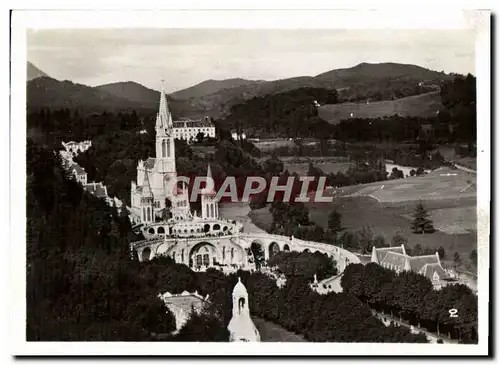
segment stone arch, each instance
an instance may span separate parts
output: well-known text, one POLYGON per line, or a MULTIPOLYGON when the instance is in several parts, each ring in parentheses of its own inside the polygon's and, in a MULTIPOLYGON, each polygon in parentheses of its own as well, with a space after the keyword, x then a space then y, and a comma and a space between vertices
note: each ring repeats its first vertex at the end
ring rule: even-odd
POLYGON ((219 224, 215 224, 212 226, 212 230, 220 230, 220 225, 219 224))
POLYGON ((288 244, 285 244, 283 248, 283 251, 286 252, 290 252, 290 248, 288 244))
POLYGON ((210 226, 209 224, 205 224, 204 227, 204 229, 203 229, 205 233, 209 232, 210 230, 210 226))
POLYGON ((309 252, 311 251, 307 248, 302 251, 304 252, 309 252))
POLYGON ((251 243, 250 247, 257 270, 258 269, 259 269, 261 265, 268 257, 266 250, 266 246, 259 240, 255 240, 251 243))
POLYGON ((277 242, 274 241, 270 243, 268 249, 269 253, 269 257, 272 258, 276 253, 280 251, 280 248, 277 242))
POLYGON ((142 261, 147 261, 151 260, 152 256, 152 252, 150 247, 146 247, 142 250, 141 255, 142 261))
POLYGON ((164 234, 165 232, 165 228, 161 226, 160 226, 157 231, 158 234, 164 234))
POLYGON ((148 233, 151 234, 155 234, 155 229, 152 227, 148 229, 148 233))
POLYGON ((211 265, 216 262, 220 262, 220 254, 215 245, 209 242, 204 241, 196 244, 189 250, 189 261, 190 267, 207 267, 211 265))
POLYGON ((240 297, 238 300, 238 306, 239 314, 241 314, 241 312, 245 307, 245 299, 244 297, 240 297))

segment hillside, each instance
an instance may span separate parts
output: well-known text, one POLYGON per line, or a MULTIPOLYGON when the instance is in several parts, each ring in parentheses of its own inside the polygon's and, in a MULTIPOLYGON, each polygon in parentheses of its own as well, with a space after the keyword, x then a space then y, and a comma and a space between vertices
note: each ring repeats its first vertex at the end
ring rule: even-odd
POLYGON ((231 108, 230 113, 225 119, 219 121, 219 126, 226 129, 242 128, 249 135, 262 136, 276 136, 289 137, 293 136, 308 137, 316 137, 327 134, 328 124, 317 117, 317 111, 314 105, 315 100, 321 103, 334 103, 338 101, 337 91, 320 88, 298 88, 289 91, 252 98, 231 108))
MULTIPOLYGON (((244 84, 235 87, 220 89, 219 91, 190 99, 191 104, 188 109, 193 108, 198 111, 202 110, 215 118, 228 116, 232 106, 255 97, 284 92, 303 87, 307 87, 331 89, 337 89, 342 100, 347 101, 370 100, 374 101, 387 100, 425 93, 432 91, 443 81, 451 79, 451 75, 426 69, 418 66, 392 63, 386 63, 374 64, 363 63, 350 68, 334 70, 312 77, 306 76, 296 77, 278 80, 244 84), (423 81, 435 87, 418 86, 423 81)), ((174 96, 182 92, 183 97, 187 98, 190 94, 188 89, 176 92, 174 96)))
POLYGON ((315 80, 322 80, 335 83, 337 87, 341 87, 350 86, 345 82, 362 81, 372 78, 404 78, 421 80, 434 80, 449 79, 450 77, 443 73, 431 70, 418 66, 409 64, 389 63, 361 63, 353 67, 334 70, 323 73, 315 76, 315 80))
POLYGON ((36 78, 44 76, 48 76, 47 74, 28 61, 27 64, 27 81, 29 81, 36 78))
POLYGON ((160 96, 160 92, 155 90, 150 89, 138 83, 130 81, 125 82, 120 82, 96 86, 95 89, 104 91, 115 96, 129 100, 135 103, 140 103, 154 108, 157 106, 160 96))
MULTIPOLYGON (((243 103, 251 98, 286 92, 303 87, 329 89, 338 89, 340 102, 365 100, 376 101, 398 99, 409 96, 423 94, 433 90, 442 81, 449 79, 453 76, 423 68, 418 66, 389 63, 373 64, 362 63, 354 67, 330 71, 313 77, 303 76, 271 81, 237 79, 219 80, 208 80, 189 88, 172 93, 168 98, 174 118, 183 117, 199 118, 205 116, 221 119, 229 115, 233 106, 243 103), (423 81, 432 86, 418 86, 423 81)), ((47 77, 39 77, 28 82, 28 106, 33 107, 47 106, 58 108, 62 107, 117 110, 128 109, 156 109, 159 98, 159 92, 130 81, 103 85, 94 88, 65 81, 61 82, 47 77)))
POLYGON ((43 76, 31 80, 27 84, 27 104, 30 109, 35 109, 43 107, 47 107, 55 109, 63 108, 87 110, 92 112, 97 111, 107 110, 111 111, 116 110, 124 110, 134 108, 140 109, 145 107, 139 103, 135 103, 123 98, 118 97, 105 91, 69 81, 59 81, 49 77, 43 76))
POLYGON ((183 99, 196 98, 215 93, 225 89, 230 89, 239 87, 243 86, 244 87, 255 86, 262 83, 264 83, 267 81, 259 80, 256 81, 252 80, 247 80, 239 78, 231 78, 233 79, 219 80, 207 80, 188 88, 180 90, 171 94, 172 97, 178 99, 183 99))
POLYGON ((345 103, 325 105, 318 107, 318 116, 322 119, 334 125, 339 124, 341 120, 352 118, 374 118, 398 115, 405 117, 407 116, 416 117, 424 117, 424 118, 436 116, 437 112, 444 109, 439 92, 432 92, 419 95, 411 96, 395 100, 391 100, 375 102, 345 103))

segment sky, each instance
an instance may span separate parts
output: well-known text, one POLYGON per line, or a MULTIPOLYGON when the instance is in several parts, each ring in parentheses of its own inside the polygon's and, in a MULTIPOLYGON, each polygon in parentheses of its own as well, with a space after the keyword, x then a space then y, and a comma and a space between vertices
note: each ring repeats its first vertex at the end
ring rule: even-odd
POLYGON ((171 92, 189 87, 208 79, 242 78, 256 80, 272 80, 300 76, 312 76, 334 69, 351 67, 363 62, 373 63, 390 62, 413 64, 439 71, 475 74, 474 32, 470 30, 390 30, 281 29, 267 30, 245 29, 50 29, 37 30, 27 30, 27 59, 54 79, 67 80, 92 86, 121 81, 135 81, 158 91, 164 78, 166 91, 171 92))

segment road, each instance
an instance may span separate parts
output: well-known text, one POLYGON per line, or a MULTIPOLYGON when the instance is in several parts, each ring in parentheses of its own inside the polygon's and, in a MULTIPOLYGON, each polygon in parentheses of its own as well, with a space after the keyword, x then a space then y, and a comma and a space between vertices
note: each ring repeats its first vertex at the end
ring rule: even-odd
POLYGON ((251 317, 260 334, 261 342, 307 342, 302 336, 288 331, 282 327, 274 323, 265 320, 259 317, 251 317))

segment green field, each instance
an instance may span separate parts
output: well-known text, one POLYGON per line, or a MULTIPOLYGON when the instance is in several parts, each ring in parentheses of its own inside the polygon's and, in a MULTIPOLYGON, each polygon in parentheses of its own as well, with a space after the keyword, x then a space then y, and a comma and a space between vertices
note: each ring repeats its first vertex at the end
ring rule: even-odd
POLYGON ((453 265, 452 258, 454 251, 459 253, 463 262, 461 266, 469 269, 469 254, 477 245, 476 220, 475 213, 475 199, 447 200, 436 200, 423 203, 435 223, 436 228, 448 230, 457 225, 457 218, 466 223, 460 227, 462 234, 455 233, 451 234, 440 231, 430 234, 413 234, 410 228, 412 212, 417 202, 389 204, 382 204, 369 197, 357 196, 359 197, 345 197, 336 199, 331 203, 323 203, 309 204, 310 219, 326 228, 328 220, 328 214, 335 208, 342 216, 342 225, 348 231, 356 231, 361 229, 365 226, 370 226, 375 233, 383 235, 388 242, 398 233, 408 240, 408 247, 413 247, 418 244, 422 246, 437 249, 441 246, 445 249, 446 255, 444 262, 449 265, 453 265), (449 215, 445 212, 454 212, 449 215))
POLYGON ((467 172, 460 170, 454 170, 446 167, 442 167, 422 176, 409 177, 404 179, 390 180, 355 186, 350 186, 335 190, 334 196, 368 196, 375 199, 381 203, 394 203, 421 200, 434 200, 451 199, 460 200, 463 198, 475 198, 477 194, 476 187, 476 174, 467 172))
MULTIPOLYGON (((445 265, 453 265, 452 258, 455 251, 460 254, 462 261, 460 267, 475 272, 469 260, 470 252, 477 247, 477 209, 475 174, 444 168, 423 176, 386 181, 337 189, 333 193, 336 198, 332 203, 308 203, 310 220, 326 228, 330 211, 336 209, 342 216, 342 223, 346 230, 355 232, 369 225, 375 233, 383 235, 388 243, 396 233, 404 236, 408 241, 408 247, 413 247, 418 244, 437 250, 442 245, 446 252, 445 265), (431 218, 437 231, 432 234, 413 234, 410 228, 413 211, 419 199, 421 199, 431 218)), ((265 230, 270 226, 272 219, 267 207, 252 211, 249 215, 254 223, 265 230)))
POLYGON ((355 103, 346 103, 325 105, 318 107, 318 116, 331 124, 338 124, 342 120, 352 118, 375 118, 395 115, 408 116, 431 117, 435 116, 439 110, 443 109, 439 92, 429 93, 393 100, 365 103, 367 102, 355 103))
MULTIPOLYGON (((335 173, 340 172, 345 173, 349 168, 352 164, 348 162, 339 162, 327 161, 323 162, 323 161, 319 162, 313 161, 314 166, 322 170, 326 174, 335 173)), ((299 163, 284 163, 284 169, 289 171, 291 173, 296 173, 301 176, 307 175, 309 168, 309 162, 303 162, 299 163)))

